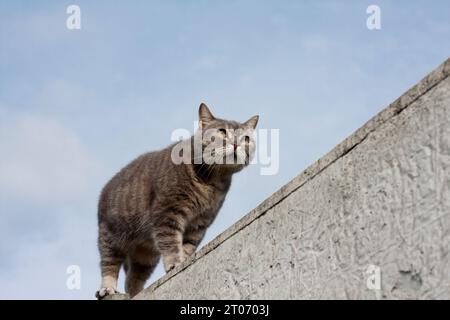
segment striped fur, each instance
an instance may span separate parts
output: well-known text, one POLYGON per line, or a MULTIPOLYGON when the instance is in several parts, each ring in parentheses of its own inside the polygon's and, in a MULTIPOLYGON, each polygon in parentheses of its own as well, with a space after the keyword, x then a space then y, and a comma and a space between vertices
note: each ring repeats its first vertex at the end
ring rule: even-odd
MULTIPOLYGON (((162 150, 148 153, 137 158, 118 173, 106 184, 101 193, 98 208, 98 223, 99 229, 98 244, 101 260, 102 285, 96 296, 101 298, 116 291, 118 274, 122 265, 126 272, 125 289, 132 297, 143 289, 144 284, 153 271, 161 256, 166 272, 180 263, 194 252, 204 236, 206 230, 214 220, 223 203, 230 186, 233 174, 241 170, 245 165, 230 164, 210 165, 189 163, 176 165, 171 159, 172 145, 162 150)), ((203 103, 199 108, 200 126, 203 130, 211 128, 236 128, 255 127, 258 119, 254 117, 242 124, 215 118, 203 103)), ((253 138, 250 142, 255 149, 253 138)), ((203 142, 203 147, 207 147, 207 142, 203 142)))

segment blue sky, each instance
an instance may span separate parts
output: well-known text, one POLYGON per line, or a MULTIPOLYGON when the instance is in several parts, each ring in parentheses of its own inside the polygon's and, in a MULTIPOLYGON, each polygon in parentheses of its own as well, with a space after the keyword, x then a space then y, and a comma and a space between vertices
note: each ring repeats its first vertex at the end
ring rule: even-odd
MULTIPOLYGON (((277 175, 261 176, 257 164, 236 175, 225 204, 203 243, 211 240, 350 134, 450 56, 450 1, 239 1, 10 1, 0 0, 0 218, 0 298, 31 298, 92 299, 100 280, 96 242, 96 204, 101 187, 120 168, 141 153, 167 146, 174 128, 192 129, 200 102, 205 101, 219 117, 244 121, 254 114, 260 114, 259 128, 280 129, 280 169, 277 175), (366 26, 366 9, 371 3, 381 7, 382 30, 369 31, 366 26), (79 264, 81 271, 81 290, 69 290, 66 286, 66 267, 79 264), (72 3, 81 7, 81 30, 68 30, 66 9, 72 3)), ((160 266, 149 283, 164 274, 160 266)))

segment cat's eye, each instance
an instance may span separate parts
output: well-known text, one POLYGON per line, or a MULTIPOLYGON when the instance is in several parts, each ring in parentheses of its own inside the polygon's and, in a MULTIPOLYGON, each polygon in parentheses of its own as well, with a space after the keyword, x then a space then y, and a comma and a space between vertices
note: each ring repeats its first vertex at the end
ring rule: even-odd
POLYGON ((245 136, 244 139, 245 143, 248 143, 246 144, 250 143, 250 137, 249 136, 245 136))
POLYGON ((226 136, 226 130, 222 128, 217 130, 219 131, 218 132, 222 134, 224 136, 226 136))

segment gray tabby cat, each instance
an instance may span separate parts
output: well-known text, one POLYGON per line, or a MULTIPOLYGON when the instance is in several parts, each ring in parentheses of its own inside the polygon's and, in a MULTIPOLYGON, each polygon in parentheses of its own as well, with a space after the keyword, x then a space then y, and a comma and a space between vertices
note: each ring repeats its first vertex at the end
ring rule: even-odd
POLYGON ((195 252, 204 235, 207 228, 211 225, 223 203, 230 186, 233 174, 241 170, 250 162, 255 150, 255 142, 251 133, 258 123, 258 116, 254 116, 244 123, 219 119, 214 117, 206 105, 202 103, 199 109, 199 129, 190 139, 171 145, 164 149, 142 155, 125 167, 110 180, 103 189, 99 199, 98 212, 98 224, 99 228, 98 245, 100 253, 102 281, 100 290, 96 294, 97 298, 101 299, 116 292, 119 271, 122 264, 126 273, 125 290, 132 296, 140 292, 162 256, 166 273, 178 265, 195 252), (194 152, 187 152, 184 148, 180 154, 189 160, 178 164, 174 159, 175 146, 194 147, 196 139, 200 142, 200 154, 218 141, 224 144, 210 152, 199 156, 194 152))

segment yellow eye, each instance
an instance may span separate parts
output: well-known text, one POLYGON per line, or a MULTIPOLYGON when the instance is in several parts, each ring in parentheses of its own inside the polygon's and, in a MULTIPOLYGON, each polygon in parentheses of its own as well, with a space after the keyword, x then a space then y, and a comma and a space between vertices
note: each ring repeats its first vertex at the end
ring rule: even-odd
POLYGON ((247 142, 247 144, 250 143, 250 137, 249 136, 245 136, 244 139, 246 144, 247 142))
POLYGON ((222 129, 218 129, 219 132, 224 136, 226 136, 226 130, 221 128, 222 129))

